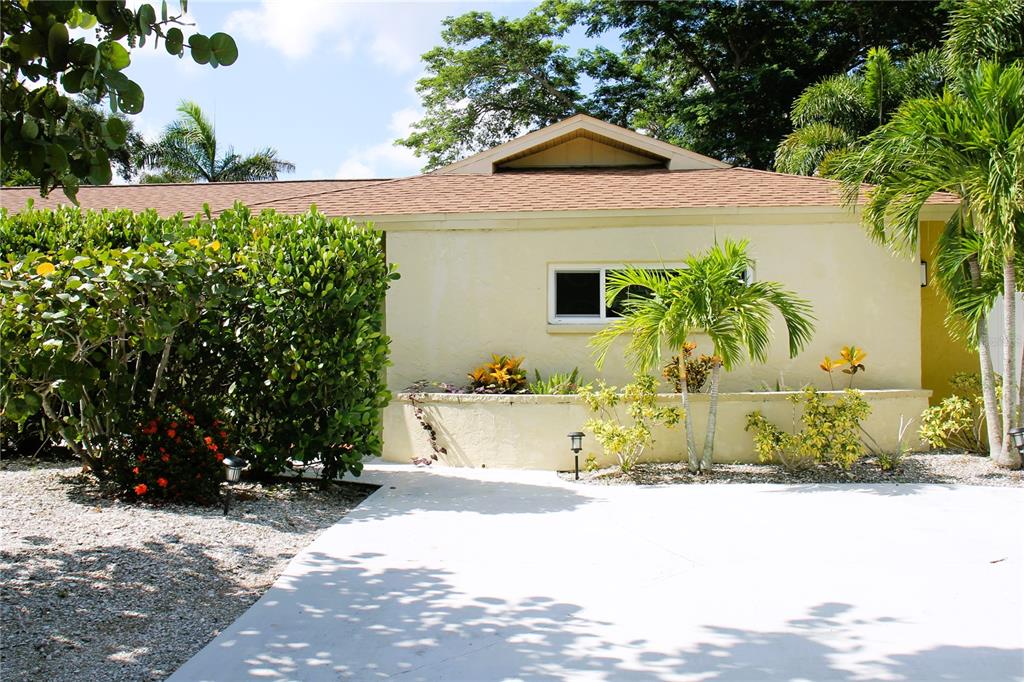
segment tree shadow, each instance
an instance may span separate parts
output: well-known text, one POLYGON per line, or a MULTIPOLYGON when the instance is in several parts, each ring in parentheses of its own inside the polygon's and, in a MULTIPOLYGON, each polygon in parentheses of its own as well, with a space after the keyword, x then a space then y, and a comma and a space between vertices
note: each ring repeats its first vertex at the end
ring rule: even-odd
POLYGON ((849 680, 881 679, 969 681, 1014 679, 1024 673, 1024 650, 947 645, 919 651, 867 658, 857 652, 864 647, 859 627, 908 627, 895 618, 854 619, 849 603, 821 603, 770 631, 715 624, 700 626, 700 640, 668 650, 640 637, 620 642, 613 623, 590 618, 584 606, 544 595, 515 598, 475 595, 455 587, 455 575, 440 568, 384 566, 379 554, 367 553, 341 559, 313 552, 303 557, 304 574, 279 581, 248 613, 175 674, 174 680, 229 679, 374 680, 400 675, 406 680, 589 679, 686 679, 730 682, 769 679, 849 680))
MULTIPOLYGON (((106 547, 72 551, 50 550, 37 546, 28 551, 0 551, 0 568, 5 578, 0 584, 0 611, 4 628, 0 658, 5 680, 63 679, 73 669, 77 680, 156 679, 165 678, 259 598, 260 590, 240 581, 209 555, 211 546, 181 542, 147 542, 141 547, 106 547), (182 610, 182 600, 187 600, 187 610, 182 610)), ((245 556, 244 561, 266 568, 287 556, 245 556)))

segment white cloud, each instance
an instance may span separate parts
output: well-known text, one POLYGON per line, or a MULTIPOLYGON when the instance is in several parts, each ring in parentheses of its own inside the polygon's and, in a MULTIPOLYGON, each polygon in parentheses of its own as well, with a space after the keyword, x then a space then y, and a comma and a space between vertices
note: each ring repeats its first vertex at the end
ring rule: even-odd
POLYGON ((335 173, 335 177, 352 179, 359 178, 400 177, 417 173, 422 166, 422 160, 417 158, 410 149, 392 144, 394 139, 407 136, 411 130, 412 124, 421 117, 422 113, 414 108, 406 108, 392 113, 388 129, 390 135, 388 140, 374 145, 353 149, 341 163, 335 173))
POLYGON ((308 57, 323 46, 348 57, 364 52, 373 62, 397 72, 408 72, 419 68, 421 54, 439 42, 441 20, 454 12, 450 5, 428 2, 357 2, 322 0, 263 0, 257 8, 232 11, 227 20, 227 30, 252 41, 263 43, 278 51, 287 58, 296 60, 308 57))

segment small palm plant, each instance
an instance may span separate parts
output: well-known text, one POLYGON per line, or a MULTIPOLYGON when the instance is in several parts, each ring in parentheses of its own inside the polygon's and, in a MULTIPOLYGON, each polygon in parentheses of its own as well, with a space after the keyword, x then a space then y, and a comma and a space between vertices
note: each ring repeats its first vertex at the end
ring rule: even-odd
POLYGON ((625 351, 630 363, 638 372, 647 372, 661 364, 663 343, 681 357, 691 334, 706 333, 714 346, 710 378, 708 423, 702 455, 698 456, 688 396, 685 363, 679 370, 690 471, 710 471, 712 466, 721 370, 730 370, 747 359, 764 363, 772 337, 772 318, 776 311, 781 315, 787 331, 790 357, 794 357, 811 337, 813 326, 810 304, 773 282, 746 282, 746 274, 754 265, 747 253, 748 242, 727 240, 703 253, 689 256, 682 269, 671 271, 628 267, 609 274, 606 295, 608 301, 623 300, 623 316, 596 334, 591 342, 597 356, 597 367, 601 367, 613 342, 623 334, 631 335, 625 351))

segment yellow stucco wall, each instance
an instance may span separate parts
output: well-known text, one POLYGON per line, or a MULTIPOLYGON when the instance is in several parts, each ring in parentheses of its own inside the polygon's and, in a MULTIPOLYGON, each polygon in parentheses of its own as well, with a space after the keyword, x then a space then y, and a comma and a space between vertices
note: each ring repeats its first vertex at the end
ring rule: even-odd
MULTIPOLYGON (((441 462, 454 466, 570 470, 574 462, 566 433, 580 429, 591 414, 574 396, 534 396, 423 395, 418 402, 427 420, 437 431, 438 444, 447 450, 441 462)), ((733 393, 720 396, 715 459, 720 462, 756 461, 751 434, 745 431, 746 414, 758 410, 781 428, 792 430, 793 408, 786 393, 733 393)), ((927 405, 927 391, 866 391, 864 395, 873 410, 862 426, 885 450, 896 450, 900 417, 916 417, 927 405)), ((428 438, 416 417, 407 396, 400 396, 384 410, 384 458, 407 463, 414 457, 430 457, 432 453, 428 438)), ((682 426, 672 429, 655 429, 655 442, 643 459, 650 461, 680 461, 685 458, 685 432, 682 426)), ((707 416, 707 395, 691 395, 691 410, 695 423, 698 446, 702 446, 707 416)), ((593 453, 601 465, 612 465, 614 458, 605 454, 589 433, 580 456, 581 467, 587 455, 593 453)), ((679 395, 662 395, 660 403, 679 404, 679 395)), ((907 444, 916 449, 922 446, 911 433, 907 444)))
POLYGON ((923 221, 920 226, 921 257, 928 265, 928 285, 920 288, 921 306, 921 351, 922 387, 932 391, 931 403, 935 404, 950 394, 949 379, 955 372, 977 372, 979 367, 977 353, 967 348, 963 341, 952 338, 945 327, 944 321, 947 311, 947 303, 939 294, 934 278, 933 251, 944 224, 940 221, 923 221))
MULTIPOLYGON (((414 227, 386 223, 388 256, 402 274, 387 296, 387 328, 393 341, 388 383, 397 392, 419 379, 464 383, 466 373, 493 353, 524 355, 529 373, 538 368, 542 374, 579 368, 587 380, 600 376, 620 385, 631 378, 619 351, 613 351, 603 373, 595 371, 588 343, 593 328, 554 327, 548 324, 548 264, 656 264, 673 262, 727 237, 750 239, 758 279, 777 281, 812 301, 818 328, 806 352, 789 360, 784 337, 778 334, 767 364, 740 368, 723 376, 724 391, 743 391, 775 385, 780 376, 790 388, 809 383, 828 389, 828 378, 817 366, 824 354, 835 355, 842 345, 854 343, 868 351, 867 372, 857 377, 857 387, 917 389, 921 386, 921 299, 918 262, 897 258, 868 239, 854 217, 838 208, 832 212, 790 212, 634 215, 566 218, 518 216, 504 220, 494 217, 432 225, 426 219, 414 227)), ((711 352, 705 339, 697 338, 700 352, 711 352)))

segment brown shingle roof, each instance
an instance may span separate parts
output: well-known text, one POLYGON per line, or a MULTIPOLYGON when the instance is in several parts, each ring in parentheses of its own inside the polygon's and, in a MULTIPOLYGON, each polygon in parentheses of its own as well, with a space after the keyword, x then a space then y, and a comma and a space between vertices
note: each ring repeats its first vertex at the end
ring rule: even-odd
MULTIPOLYGON (((786 207, 832 207, 841 204, 836 182, 825 179, 738 168, 668 171, 664 169, 597 169, 592 168, 504 172, 484 175, 430 174, 384 181, 314 181, 82 187, 78 198, 85 208, 155 208, 162 214, 198 212, 205 201, 215 213, 229 207, 237 200, 259 209, 270 208, 286 213, 302 213, 314 202, 322 212, 336 216, 369 216, 537 211, 786 207)), ((0 192, 0 205, 16 210, 34 193, 38 208, 67 202, 58 190, 41 202, 33 189, 6 189, 0 192)), ((956 196, 936 193, 929 203, 956 204, 956 196)))
MULTIPOLYGON (((831 207, 841 205, 837 182, 824 179, 739 168, 670 171, 663 169, 590 169, 537 170, 474 175, 430 174, 388 181, 340 192, 326 192, 315 197, 287 198, 267 202, 263 207, 289 213, 305 211, 312 200, 322 212, 332 215, 364 216, 539 211, 775 207, 831 207)), ((930 203, 956 204, 956 196, 943 194, 934 196, 930 203)))
MULTIPOLYGON (((181 211, 187 216, 201 212, 204 203, 208 203, 212 211, 216 213, 231 207, 236 200, 257 207, 266 202, 284 198, 295 199, 328 191, 335 192, 380 182, 379 180, 315 180, 247 182, 201 183, 83 186, 77 194, 82 209, 125 208, 137 212, 152 208, 165 217, 181 211)), ((43 199, 35 187, 3 188, 0 192, 0 206, 15 212, 24 208, 28 199, 32 199, 36 208, 54 208, 60 205, 70 205, 69 201, 59 188, 43 199)))

